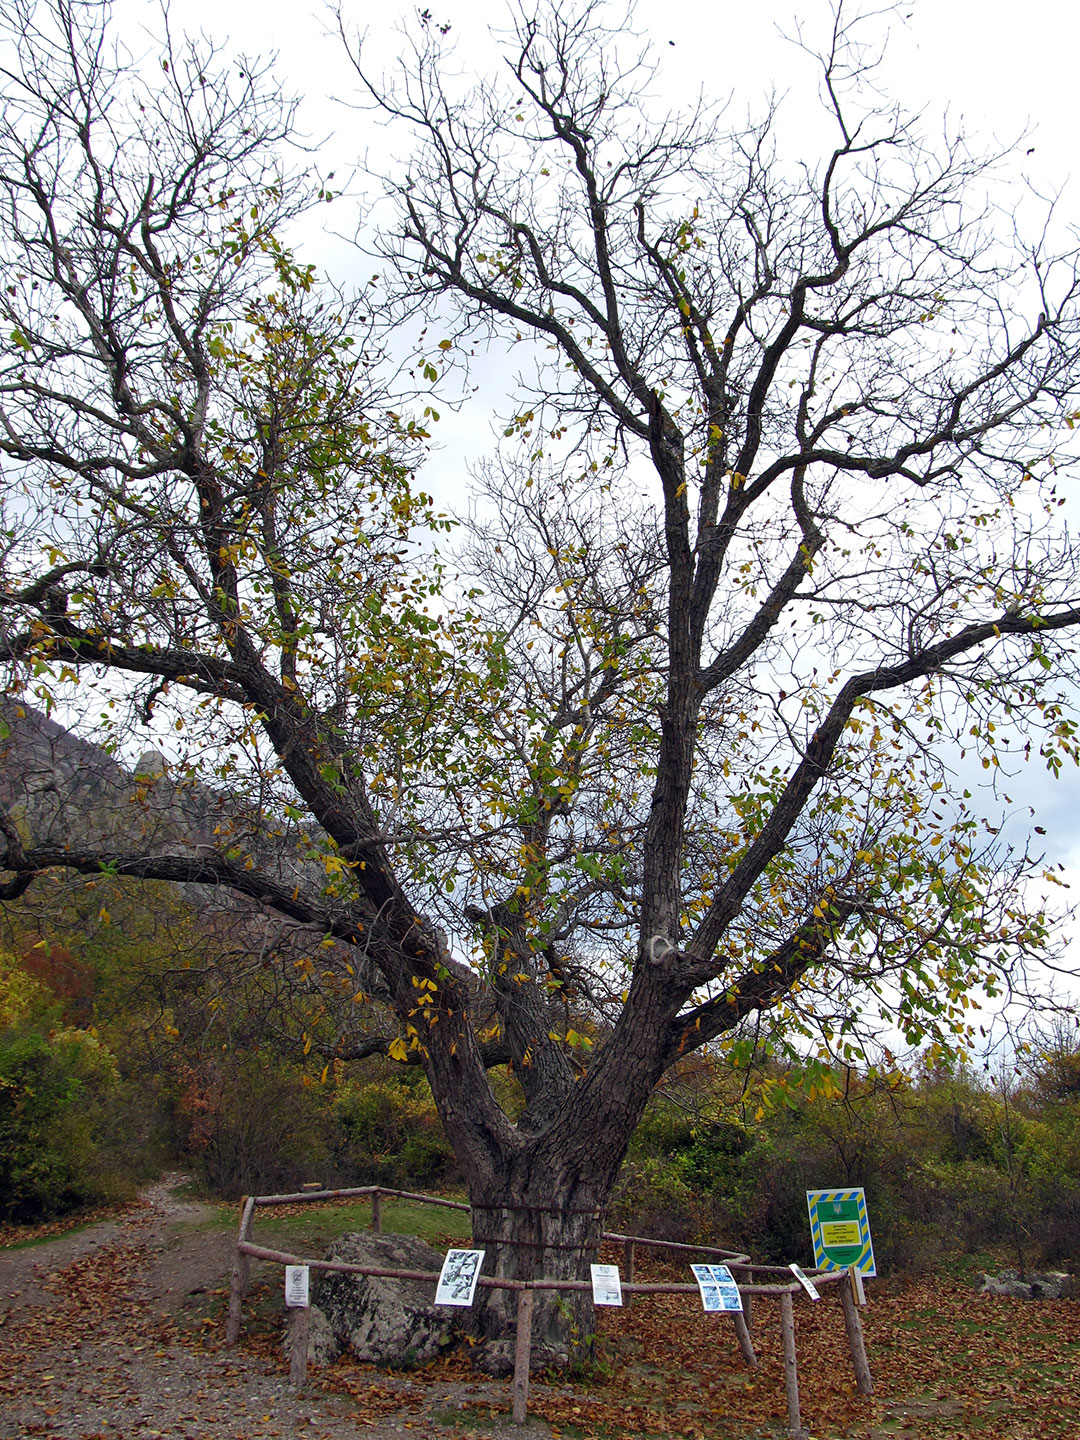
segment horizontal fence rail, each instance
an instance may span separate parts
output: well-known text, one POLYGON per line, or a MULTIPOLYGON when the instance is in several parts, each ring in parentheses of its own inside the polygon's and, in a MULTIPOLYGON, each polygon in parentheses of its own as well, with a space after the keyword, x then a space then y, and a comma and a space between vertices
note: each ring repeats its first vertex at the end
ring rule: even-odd
MULTIPOLYGON (((805 1291, 786 1266, 754 1264, 746 1253, 719 1248, 602 1231, 601 1240, 623 1245, 627 1278, 621 1283, 627 1309, 636 1294, 698 1294, 697 1283, 633 1281, 634 1252, 636 1248, 720 1258, 733 1273, 748 1277, 737 1282, 745 1312, 730 1312, 743 1361, 752 1367, 758 1363, 751 1336, 753 1298, 779 1300, 789 1436, 803 1437, 798 1389, 793 1301, 805 1291), (788 1276, 787 1283, 755 1282, 756 1276, 788 1276)), ((466 1203, 378 1186, 342 1189, 319 1189, 276 1195, 247 1197, 243 1201, 231 1277, 226 1342, 235 1345, 241 1329, 243 1302, 250 1284, 250 1262, 254 1259, 281 1266, 305 1266, 312 1270, 437 1284, 440 1273, 363 1266, 347 1262, 312 1259, 254 1243, 252 1237, 255 1208, 370 1196, 373 1233, 381 1231, 381 1199, 387 1197, 463 1211, 472 1209, 466 1203)), ((513 1382, 513 1419, 521 1425, 526 1421, 529 1386, 533 1297, 537 1290, 592 1291, 592 1281, 505 1278, 479 1275, 478 1287, 517 1292, 515 1359, 513 1382)), ((855 1295, 853 1271, 812 1269, 806 1272, 817 1288, 838 1286, 857 1387, 861 1394, 870 1395, 873 1387, 855 1295)), ((298 1307, 291 1311, 290 1381, 299 1388, 307 1377, 308 1308, 298 1307)))

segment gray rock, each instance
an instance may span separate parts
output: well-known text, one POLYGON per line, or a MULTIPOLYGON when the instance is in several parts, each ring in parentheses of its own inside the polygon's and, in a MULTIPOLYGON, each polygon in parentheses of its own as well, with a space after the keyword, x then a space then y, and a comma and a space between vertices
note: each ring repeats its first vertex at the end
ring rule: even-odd
POLYGON ((998 1277, 984 1274, 980 1292, 997 1297, 1003 1297, 1029 1299, 1033 1298, 1031 1285, 1016 1279, 1005 1279, 998 1277))
MULTIPOLYGON (((458 1313, 434 1306, 434 1283, 324 1272, 313 1277, 313 1298, 337 1344, 363 1362, 396 1367, 426 1364, 452 1343, 454 1323, 458 1313)), ((417 1237, 354 1232, 341 1235, 333 1243, 324 1258, 375 1268, 423 1271, 438 1274, 444 1257, 417 1237)))
POLYGON ((979 1292, 995 1296, 1028 1299, 1054 1299, 1071 1297, 1077 1293, 1076 1282, 1072 1276, 1064 1272, 1026 1272, 1023 1281, 1016 1269, 1005 1269, 997 1275, 983 1273, 978 1287, 979 1292))
POLYGON ((1069 1298, 1076 1294, 1076 1283, 1071 1275, 1065 1272, 1041 1272, 1029 1276, 1034 1298, 1046 1298, 1050 1299, 1069 1298))

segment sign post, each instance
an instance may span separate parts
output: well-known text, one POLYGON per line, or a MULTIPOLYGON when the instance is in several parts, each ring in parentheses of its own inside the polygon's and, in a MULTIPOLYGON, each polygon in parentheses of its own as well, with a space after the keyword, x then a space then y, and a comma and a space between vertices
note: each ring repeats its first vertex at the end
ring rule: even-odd
POLYGON ((858 1277, 877 1275, 864 1192, 862 1188, 808 1190, 807 1200, 815 1264, 818 1268, 835 1269, 853 1268, 858 1277))
POLYGON ((285 1303, 290 1312, 290 1383, 297 1391, 305 1385, 310 1321, 310 1271, 307 1265, 286 1265, 285 1270, 285 1303))

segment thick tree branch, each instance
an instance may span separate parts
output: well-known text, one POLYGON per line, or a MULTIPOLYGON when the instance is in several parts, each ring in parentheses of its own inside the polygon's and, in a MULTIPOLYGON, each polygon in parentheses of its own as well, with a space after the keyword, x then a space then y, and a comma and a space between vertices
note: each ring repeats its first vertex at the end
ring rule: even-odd
POLYGON ((847 921, 859 908, 858 901, 823 897, 818 903, 824 918, 809 920, 800 925, 785 942, 725 986, 724 993, 680 1014, 672 1024, 665 1054, 665 1065, 671 1065, 681 1056, 736 1028, 752 1014, 769 1008, 791 992, 792 987, 804 974, 828 955, 847 921))
POLYGON ((685 951, 689 963, 682 980, 692 988, 716 973, 712 955, 721 937, 737 914, 754 883, 781 849, 814 788, 826 773, 853 710, 860 699, 880 691, 897 688, 941 670, 948 663, 1006 635, 1035 637, 1080 625, 1080 606, 1047 615, 1003 615, 995 620, 967 625, 958 634, 921 650, 904 661, 854 675, 845 682, 804 752, 804 757, 781 792, 761 830, 716 895, 685 951))

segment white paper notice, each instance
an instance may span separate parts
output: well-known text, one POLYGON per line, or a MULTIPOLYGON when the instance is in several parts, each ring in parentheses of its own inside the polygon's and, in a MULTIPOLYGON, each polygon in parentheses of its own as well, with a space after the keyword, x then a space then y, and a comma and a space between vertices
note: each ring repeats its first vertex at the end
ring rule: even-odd
POLYGON ((609 1264, 591 1264, 591 1272, 594 1306, 622 1306, 623 1302, 622 1298, 621 1279, 618 1266, 609 1264))
POLYGON ((706 1312, 741 1312, 743 1308, 740 1293, 728 1266, 699 1264, 690 1266, 699 1286, 703 1307, 706 1312))
POLYGON ((287 1308, 307 1308, 309 1304, 309 1266, 285 1266, 285 1303, 287 1308))
POLYGON ((446 1254, 435 1297, 435 1304, 467 1307, 472 1305, 485 1252, 481 1250, 451 1249, 446 1254))
POLYGON ((788 1267, 813 1302, 820 1299, 819 1291, 810 1279, 795 1262, 791 1262, 788 1267))

